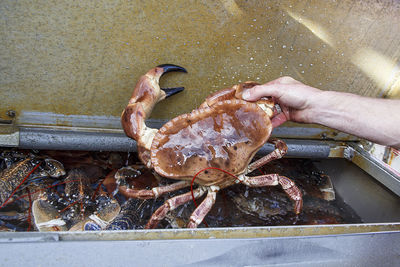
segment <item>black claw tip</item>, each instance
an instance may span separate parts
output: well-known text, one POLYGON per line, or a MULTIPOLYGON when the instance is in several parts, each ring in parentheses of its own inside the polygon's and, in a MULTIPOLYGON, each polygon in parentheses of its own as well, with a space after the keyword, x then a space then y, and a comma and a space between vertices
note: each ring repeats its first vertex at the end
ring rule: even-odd
POLYGON ((161 88, 166 94, 166 98, 167 98, 184 90, 184 87, 176 87, 174 88, 161 88))
POLYGON ((161 65, 156 66, 162 68, 163 68, 164 73, 170 72, 173 71, 177 71, 187 73, 187 70, 184 68, 176 65, 170 64, 163 64, 161 65))

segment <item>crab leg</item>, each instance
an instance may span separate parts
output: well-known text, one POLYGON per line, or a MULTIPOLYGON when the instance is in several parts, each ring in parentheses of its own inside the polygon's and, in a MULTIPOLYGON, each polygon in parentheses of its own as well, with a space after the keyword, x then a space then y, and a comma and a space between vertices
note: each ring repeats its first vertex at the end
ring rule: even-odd
POLYGON ((216 195, 219 189, 219 188, 215 186, 212 186, 208 188, 208 193, 206 197, 202 202, 194 211, 190 217, 189 223, 188 223, 187 227, 190 228, 195 228, 202 222, 204 218, 208 213, 210 211, 214 204, 216 199, 216 195))
POLYGON ((266 174, 268 175, 263 175, 252 177, 243 176, 239 177, 239 181, 248 186, 252 187, 275 186, 280 184, 287 195, 295 202, 294 211, 298 215, 301 211, 303 203, 302 198, 302 194, 299 188, 295 184, 292 180, 284 176, 280 176, 277 174, 266 174))
POLYGON ((125 197, 130 198, 149 199, 153 199, 158 197, 163 194, 181 189, 190 186, 190 182, 186 181, 181 181, 179 182, 164 186, 155 187, 150 190, 142 189, 141 190, 126 188, 126 186, 121 186, 120 185, 119 190, 125 197))
MULTIPOLYGON (((156 227, 161 220, 165 218, 166 214, 170 211, 192 200, 192 197, 191 192, 190 192, 183 194, 179 195, 167 200, 167 201, 155 211, 148 222, 145 227, 145 229, 152 229, 156 227)), ((197 198, 201 197, 205 192, 204 188, 200 187, 193 191, 194 197, 197 198)))
POLYGON ((282 158, 287 152, 287 147, 286 143, 281 140, 272 138, 267 142, 274 144, 275 146, 275 150, 263 157, 249 165, 248 169, 248 173, 249 173, 261 167, 269 162, 273 160, 282 158))

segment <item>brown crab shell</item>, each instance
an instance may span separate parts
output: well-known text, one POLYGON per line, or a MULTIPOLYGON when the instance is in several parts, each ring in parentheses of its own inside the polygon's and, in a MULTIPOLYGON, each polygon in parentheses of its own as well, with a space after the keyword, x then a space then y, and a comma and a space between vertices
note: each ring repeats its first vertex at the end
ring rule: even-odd
MULTIPOLYGON (((269 116, 256 104, 240 100, 225 100, 208 107, 197 109, 188 114, 181 115, 166 123, 156 134, 151 147, 151 161, 156 172, 165 177, 181 180, 192 180, 194 175, 201 170, 210 167, 220 168, 235 175, 243 173, 255 154, 269 138, 272 128, 269 116)), ((198 174, 195 183, 208 186, 213 185, 224 187, 234 184, 235 178, 219 170, 210 169, 198 174)))

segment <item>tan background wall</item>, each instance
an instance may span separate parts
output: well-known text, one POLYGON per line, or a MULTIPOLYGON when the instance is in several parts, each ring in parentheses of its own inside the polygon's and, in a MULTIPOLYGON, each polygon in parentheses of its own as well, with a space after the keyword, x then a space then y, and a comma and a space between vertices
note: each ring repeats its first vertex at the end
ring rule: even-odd
POLYGON ((193 109, 211 92, 245 80, 253 80, 263 83, 283 75, 289 75, 305 83, 326 90, 344 91, 377 97, 399 97, 400 17, 400 1, 268 1, 250 0, 190 1, 186 0, 172 1, 126 1, 122 0, 76 1, 24 1, 2 0, 0 4, 0 119, 7 119, 6 111, 11 109, 17 111, 17 116, 24 111, 38 111, 69 115, 80 115, 119 116, 127 101, 138 77, 152 67, 164 63, 172 63, 187 67, 189 74, 170 74, 161 81, 163 86, 185 86, 187 91, 159 105, 152 117, 167 118, 193 109))

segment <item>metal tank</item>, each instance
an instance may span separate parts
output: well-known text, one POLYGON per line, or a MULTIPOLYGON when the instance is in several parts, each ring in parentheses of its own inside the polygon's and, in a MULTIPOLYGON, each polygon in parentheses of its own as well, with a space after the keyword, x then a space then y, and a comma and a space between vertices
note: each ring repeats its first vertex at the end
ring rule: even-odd
MULTIPOLYGON (((5 1, 0 2, 0 70, 0 147, 14 147, 31 149, 136 151, 136 143, 124 136, 118 117, 127 102, 138 77, 154 66, 165 63, 178 64, 188 69, 188 74, 171 74, 161 81, 163 86, 185 86, 185 91, 157 105, 149 124, 157 128, 168 119, 196 108, 209 93, 249 79, 262 83, 287 75, 319 89, 349 92, 371 97, 400 98, 400 3, 396 1, 258 1, 225 0, 213 1, 55 1, 5 1)), ((288 157, 319 159, 318 166, 331 176, 336 192, 354 209, 364 222, 360 224, 217 228, 189 230, 140 230, 109 232, 0 233, 1 256, 4 263, 17 265, 25 261, 37 266, 57 260, 59 265, 102 265, 130 263, 141 266, 154 265, 172 266, 189 264, 202 266, 281 265, 385 265, 392 266, 398 264, 400 244, 400 177, 388 165, 373 157, 365 149, 365 142, 353 136, 320 126, 287 123, 273 131, 273 135, 285 139, 289 147, 288 157)), ((273 148, 266 144, 259 153, 264 155, 273 148)))

